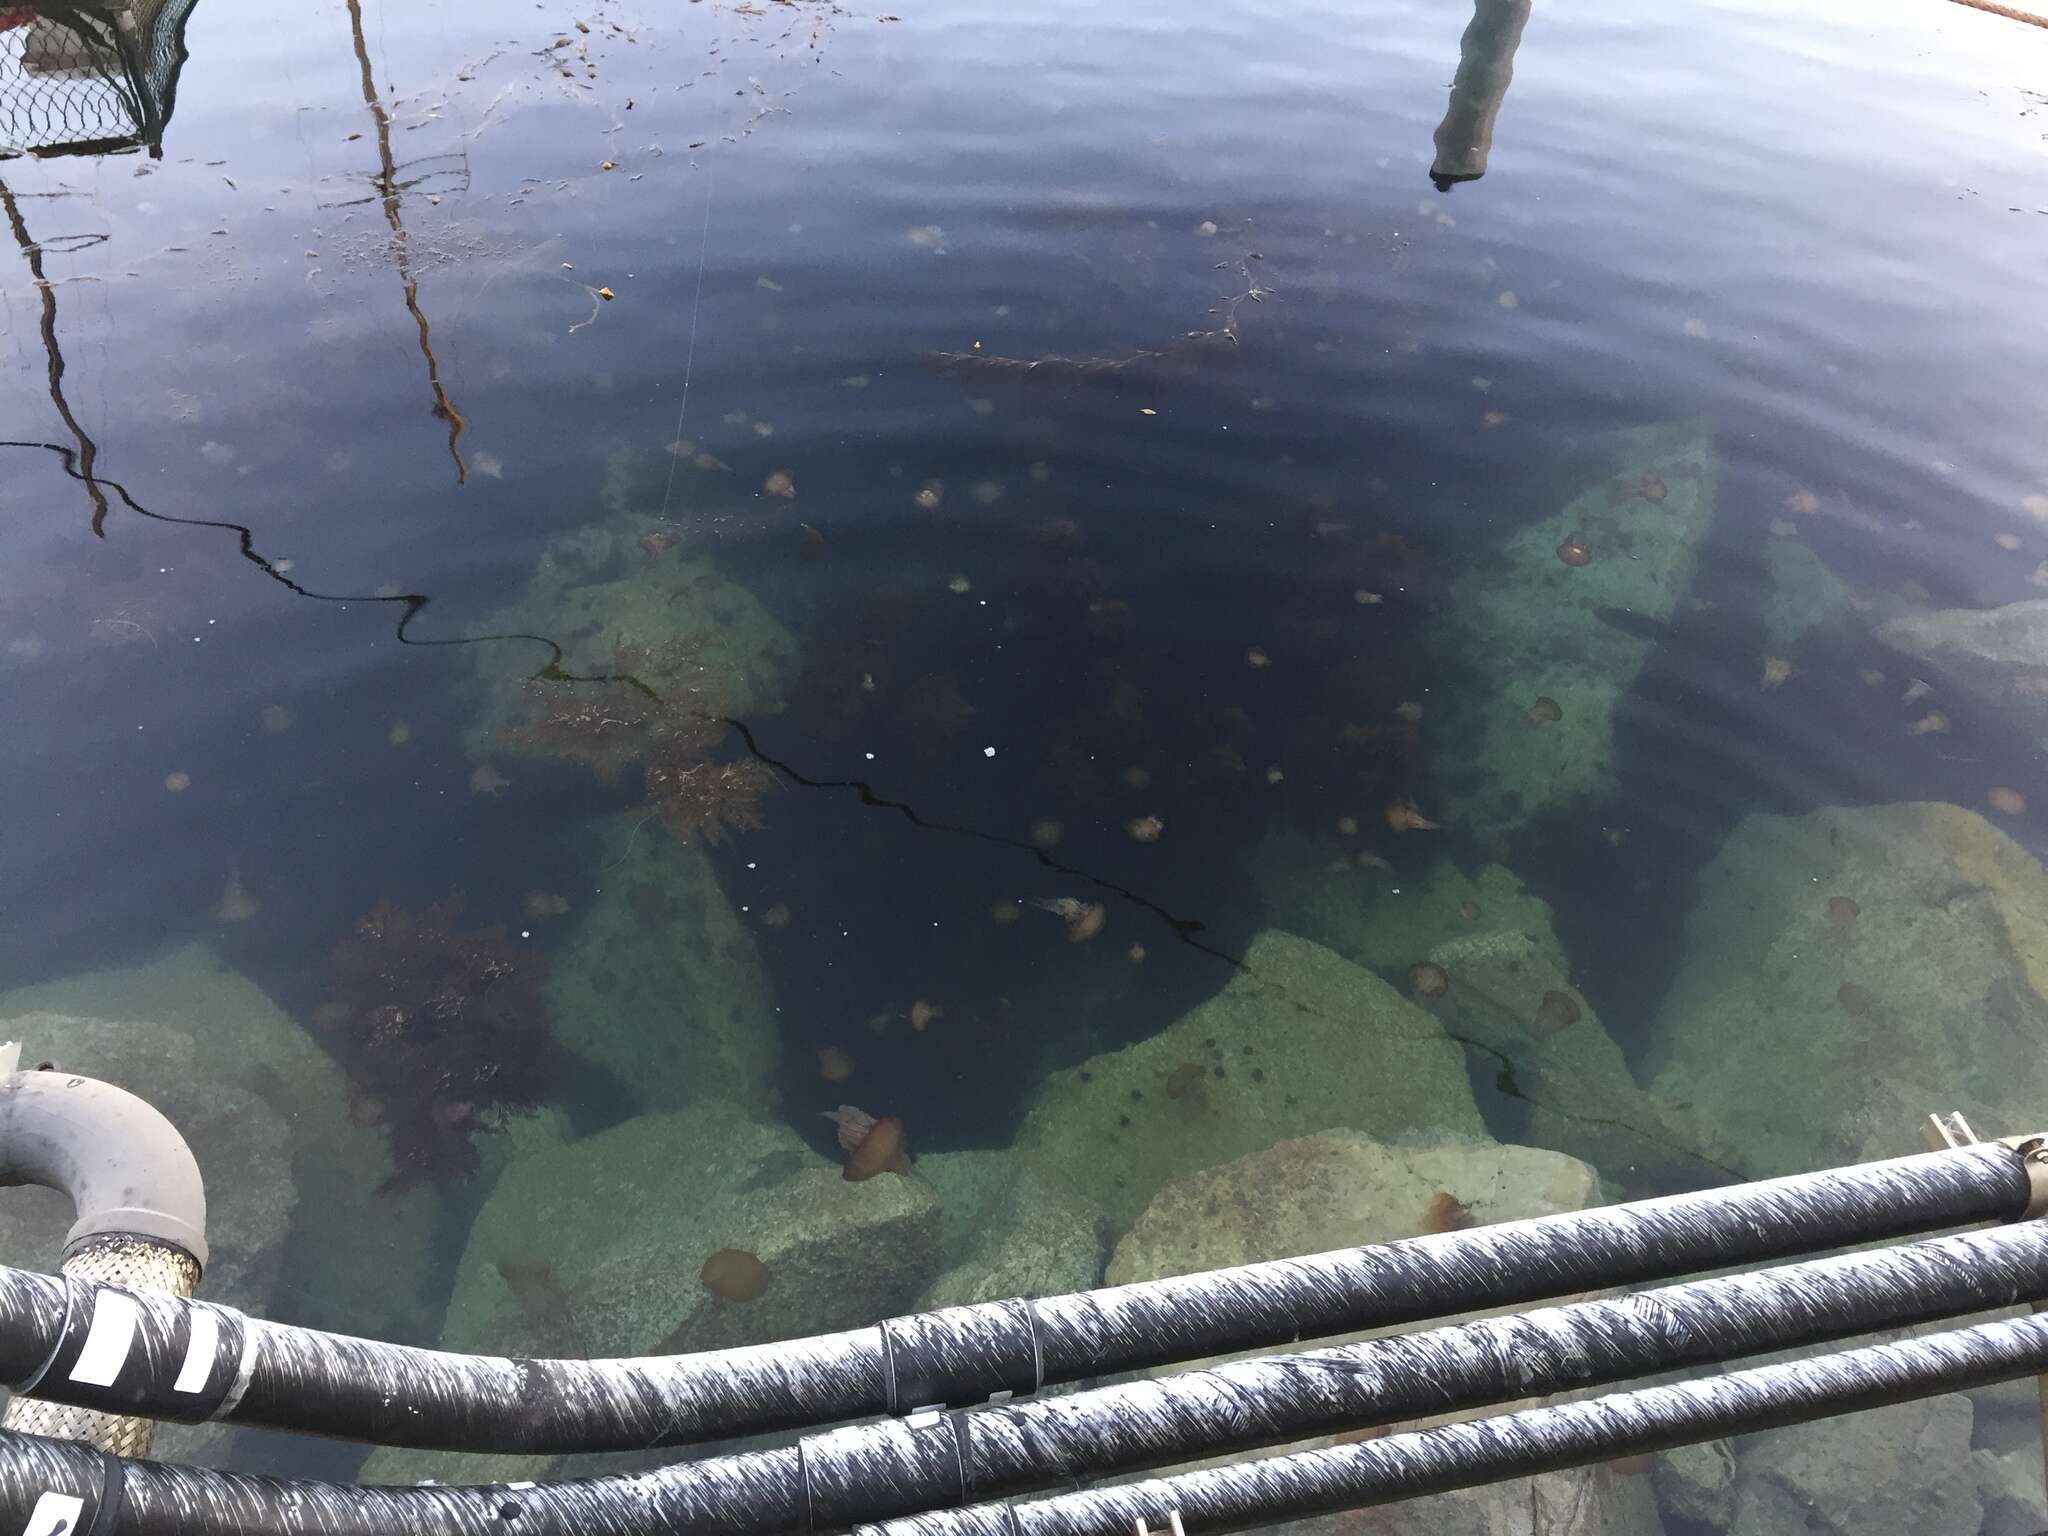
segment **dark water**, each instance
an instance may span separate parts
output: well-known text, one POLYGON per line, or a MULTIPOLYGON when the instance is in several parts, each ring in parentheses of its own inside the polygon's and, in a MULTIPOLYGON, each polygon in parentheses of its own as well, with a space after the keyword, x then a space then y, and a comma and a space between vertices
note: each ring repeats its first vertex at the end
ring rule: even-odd
POLYGON ((1745 812, 1933 798, 1979 807, 1992 784, 2048 807, 2039 748, 1988 702, 1946 692, 1947 734, 1907 735, 1917 711, 1858 671, 1914 676, 1847 607, 1800 642, 1786 686, 1759 686, 1770 547, 1797 541, 1870 605, 1986 606, 2032 596, 2048 533, 2024 504, 2048 488, 2042 451, 2044 35, 1933 0, 1807 13, 1759 5, 1543 5, 1526 22, 1484 177, 1439 193, 1428 176, 1468 6, 905 2, 900 16, 805 4, 293 6, 198 0, 161 151, 0 162, 20 254, 1 243, 0 500, 0 984, 36 983, 201 939, 304 1017, 327 995, 331 946, 380 899, 417 909, 449 896, 543 950, 568 930, 522 912, 535 889, 584 909, 604 883, 587 825, 637 800, 574 766, 505 752, 486 698, 581 642, 529 609, 495 640, 547 550, 587 526, 670 535, 756 599, 792 650, 717 750, 775 765, 763 826, 715 847, 720 883, 754 926, 782 1033, 784 1098, 810 1135, 818 1048, 854 1049, 936 1148, 1003 1143, 1041 1071, 1156 1028, 1218 988, 1270 910, 1251 869, 1276 833, 1326 839, 1343 816, 1403 875, 1439 851, 1508 862, 1553 907, 1580 986, 1627 1045, 1671 976, 1696 871, 1745 812), (1610 792, 1505 829, 1383 830, 1389 801, 1437 812, 1474 770, 1433 712, 1499 660, 1445 641, 1457 590, 1505 539, 1616 471, 1615 431, 1676 421, 1710 434, 1717 484, 1688 599, 1667 616, 1612 615, 1654 648, 1619 712, 1610 792), (1056 916, 991 923, 997 904, 1068 895, 1107 907, 1099 941, 1048 947, 1056 916), (864 1027, 940 999, 943 1028, 864 1027))

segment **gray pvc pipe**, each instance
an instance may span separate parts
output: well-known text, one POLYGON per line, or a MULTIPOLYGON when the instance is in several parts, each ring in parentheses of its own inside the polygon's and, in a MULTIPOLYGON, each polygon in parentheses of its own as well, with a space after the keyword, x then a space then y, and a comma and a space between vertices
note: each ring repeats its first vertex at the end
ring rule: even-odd
POLYGON ((16 1071, 0 1077, 0 1186, 38 1185, 62 1192, 71 1199, 77 1217, 66 1238, 67 1253, 94 1238, 122 1235, 147 1238, 179 1248, 203 1267, 207 1259, 205 1194, 199 1168, 188 1146, 170 1121, 142 1098, 110 1084, 60 1071, 16 1071))

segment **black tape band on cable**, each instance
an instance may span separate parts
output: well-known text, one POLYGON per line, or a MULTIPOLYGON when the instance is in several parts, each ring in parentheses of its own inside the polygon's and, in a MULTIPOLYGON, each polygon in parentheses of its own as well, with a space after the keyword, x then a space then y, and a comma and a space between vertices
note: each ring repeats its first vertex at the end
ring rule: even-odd
POLYGON ((1044 1382, 1044 1355, 1036 1309, 1030 1300, 1018 1298, 936 1314, 941 1319, 971 1318, 972 1328, 932 1326, 932 1315, 890 1319, 881 1323, 888 1412, 899 1417, 927 1408, 967 1406, 1034 1394, 1044 1382))

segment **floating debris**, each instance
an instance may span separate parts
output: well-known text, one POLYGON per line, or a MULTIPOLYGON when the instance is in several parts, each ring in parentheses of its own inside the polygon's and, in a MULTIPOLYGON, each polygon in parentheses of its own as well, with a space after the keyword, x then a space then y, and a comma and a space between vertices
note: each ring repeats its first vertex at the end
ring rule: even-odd
POLYGON ((1425 712, 1424 706, 1416 702, 1408 701, 1397 705, 1393 712, 1398 719, 1411 724, 1419 722, 1424 716, 1425 712))
POLYGON ((778 930, 787 929, 792 919, 791 909, 786 903, 778 901, 764 911, 761 918, 763 925, 771 929, 778 930))
POLYGON ((2009 552, 2017 551, 2021 546, 2021 541, 2018 536, 2009 532, 2002 532, 1994 536, 1994 543, 2000 548, 2009 552))
POLYGON ((1148 844, 1158 841, 1164 830, 1164 822, 1157 816, 1148 815, 1131 819, 1126 825, 1126 831, 1134 841, 1148 844))
POLYGON ((944 1016, 944 1009, 939 1005, 920 999, 913 1002, 907 1016, 913 1030, 919 1033, 925 1032, 930 1025, 944 1016))
POLYGON ((829 544, 820 530, 806 522, 798 524, 800 532, 799 559, 809 562, 821 561, 829 555, 829 544))
POLYGON ((181 771, 173 771, 164 776, 163 787, 170 793, 181 793, 190 788, 192 781, 188 773, 181 771))
POLYGON ((924 511, 936 510, 943 501, 944 490, 942 482, 935 480, 927 480, 913 496, 914 504, 924 511))
POLYGON ((1873 688, 1883 686, 1887 680, 1885 672, 1872 668, 1864 668, 1859 671, 1859 678, 1865 685, 1873 688))
POLYGON ((1513 290, 1504 290, 1497 297, 1496 301, 1500 308, 1512 310, 1519 308, 1519 297, 1513 290))
POLYGON ((1559 560, 1568 566, 1575 567, 1583 567, 1590 563, 1592 554, 1589 546, 1581 540, 1575 537, 1566 540, 1557 547, 1556 553, 1559 560))
POLYGON ((1059 845, 1064 836, 1063 824, 1055 818, 1041 818, 1033 823, 1029 831, 1030 840, 1036 847, 1049 848, 1059 845))
POLYGON ((1542 724, 1559 722, 1562 718, 1561 707, 1555 699, 1548 696, 1539 696, 1531 705, 1526 713, 1526 718, 1532 722, 1542 724))
POLYGON ((1934 734, 1948 734, 1952 726, 1945 715, 1937 711, 1929 713, 1907 726, 1907 733, 1912 736, 1918 736, 1934 734))
POLYGON ((1100 903, 1087 903, 1073 897, 1033 899, 1031 904, 1064 920, 1068 926, 1068 942, 1084 942, 1098 936, 1106 923, 1106 908, 1100 903))
POLYGON ((640 535, 637 541, 638 546, 647 559, 658 559, 678 544, 678 535, 670 529, 657 529, 648 531, 640 535))
POLYGON ((1495 409, 1491 409, 1482 413, 1481 422, 1482 428, 1489 430, 1496 428, 1512 419, 1508 413, 1495 409))
POLYGON ((494 765, 487 762, 477 766, 469 777, 468 786, 473 793, 497 796, 513 782, 497 770, 494 765))
POLYGON ((1388 826, 1398 832, 1421 830, 1439 830, 1441 825, 1423 816, 1412 800, 1403 798, 1390 801, 1385 809, 1385 819, 1388 826))
POLYGON ((759 1297, 768 1287, 770 1276, 766 1265, 753 1253, 741 1249, 725 1248, 712 1253, 700 1270, 700 1280, 706 1289, 722 1299, 739 1303, 749 1302, 759 1297))
POLYGON ((1142 943, 1134 942, 1129 947, 1127 954, 1128 959, 1133 963, 1143 963, 1147 957, 1147 951, 1142 943))
POLYGON ((294 723, 295 715, 286 705, 274 703, 265 707, 260 713, 259 719, 263 734, 274 735, 282 734, 290 729, 294 723))
POLYGON ((915 247, 922 249, 933 249, 939 246, 944 237, 942 227, 935 225, 912 226, 905 231, 906 239, 915 247))
POLYGON ((855 1060, 850 1053, 840 1047, 829 1046, 820 1049, 817 1054, 818 1064, 821 1077, 828 1082, 839 1082, 849 1078, 856 1070, 855 1060))
POLYGON ((1434 998, 1442 996, 1448 990, 1449 982, 1448 974, 1444 967, 1434 962, 1424 961, 1412 966, 1408 974, 1409 989, 1412 995, 1419 998, 1434 998))
POLYGON ((1253 669, 1264 669, 1270 665, 1270 657, 1262 648, 1254 647, 1247 650, 1245 657, 1246 664, 1253 669))
POLYGON ((1681 328, 1684 335, 1694 339, 1707 339, 1710 334, 1707 324, 1704 320, 1695 317, 1686 319, 1683 323, 1681 328))
POLYGON ((1355 817, 1349 815, 1339 816, 1335 824, 1336 831, 1342 836, 1349 837, 1357 835, 1359 828, 1359 823, 1355 817))
POLYGON ((2023 796, 2017 791, 2008 787, 1996 786, 1987 791, 1986 799, 1994 810, 2007 815, 2019 815, 2026 810, 2026 802, 2023 796))
POLYGON ((1817 496, 1809 490, 1801 489, 1787 497, 1784 504, 1786 509, 1798 514, 1811 516, 1818 513, 1820 504, 1817 496))
POLYGON ((1794 675, 1794 670, 1790 661, 1786 658, 1767 655, 1764 659, 1759 687, 1766 689, 1772 689, 1782 686, 1794 675))
POLYGON ((768 475, 763 482, 763 492, 768 495, 792 500, 797 495, 792 475, 788 472, 778 470, 768 475))
POLYGON ((261 909, 261 903, 251 896, 244 885, 238 865, 231 870, 222 895, 212 909, 212 915, 221 922, 234 923, 245 921, 255 916, 261 909))
POLYGON ((1270 785, 1277 785, 1284 781, 1285 775, 1283 769, 1277 765, 1270 765, 1265 772, 1266 782, 1270 785))
POLYGON ((406 745, 412 739, 413 731, 409 723, 401 719, 394 721, 388 729, 386 739, 388 744, 395 747, 406 745))
POLYGON ((948 590, 957 595, 966 595, 972 591, 972 581, 964 574, 957 573, 948 580, 947 585, 948 590))
POLYGON ((695 453, 692 457, 692 461, 698 468, 708 471, 729 472, 731 467, 707 450, 695 453))
POLYGON ((1219 227, 1213 220, 1204 220, 1196 226, 1194 232, 1198 237, 1211 238, 1217 235, 1219 231, 1219 227))

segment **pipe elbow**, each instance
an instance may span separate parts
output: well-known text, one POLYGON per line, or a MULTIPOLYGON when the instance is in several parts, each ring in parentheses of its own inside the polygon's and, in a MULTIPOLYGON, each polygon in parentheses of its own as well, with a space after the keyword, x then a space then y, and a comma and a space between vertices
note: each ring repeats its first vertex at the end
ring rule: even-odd
POLYGON ((0 1185, 36 1184, 60 1191, 71 1199, 76 1219, 66 1238, 67 1254, 95 1238, 122 1235, 143 1237, 177 1247, 203 1267, 207 1259, 204 1186, 197 1162, 176 1127, 148 1101, 113 1085, 65 1071, 18 1071, 0 1077, 0 1185))

